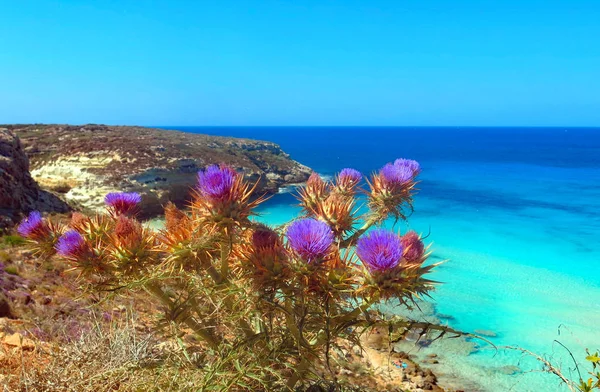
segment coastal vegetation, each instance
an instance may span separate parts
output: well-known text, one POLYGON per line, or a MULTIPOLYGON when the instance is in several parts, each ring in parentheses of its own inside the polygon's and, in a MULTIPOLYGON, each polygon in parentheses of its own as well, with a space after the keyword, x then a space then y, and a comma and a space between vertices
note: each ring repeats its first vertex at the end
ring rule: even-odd
MULTIPOLYGON (((407 308, 417 307, 417 300, 428 295, 436 283, 427 276, 438 265, 427 262, 429 252, 418 234, 411 231, 400 233, 375 227, 389 218, 405 219, 412 207, 412 198, 420 168, 415 161, 398 159, 370 177, 363 189, 361 172, 345 168, 330 183, 313 174, 298 194, 303 214, 283 227, 268 227, 253 220, 254 210, 266 197, 253 195, 257 184, 251 184, 228 165, 213 165, 199 172, 189 211, 182 211, 172 204, 165 207, 166 228, 156 232, 143 226, 136 217, 141 199, 138 193, 111 193, 105 196, 106 212, 89 216, 77 213, 66 223, 44 219, 39 213, 32 212, 19 227, 19 233, 30 241, 37 256, 43 261, 58 257, 76 271, 89 292, 99 295, 135 295, 147 292, 165 312, 164 323, 181 331, 191 331, 197 344, 196 353, 183 352, 188 362, 196 364, 206 390, 294 390, 327 385, 344 389, 356 387, 341 371, 348 362, 348 350, 362 356, 364 337, 373 334, 381 335, 389 344, 417 331, 421 337, 433 333, 437 337, 461 334, 447 327, 383 313, 377 306, 385 301, 407 308), (356 198, 359 191, 368 197, 368 213, 357 215, 356 198)), ((401 378, 389 382, 389 389, 403 390, 401 378)))

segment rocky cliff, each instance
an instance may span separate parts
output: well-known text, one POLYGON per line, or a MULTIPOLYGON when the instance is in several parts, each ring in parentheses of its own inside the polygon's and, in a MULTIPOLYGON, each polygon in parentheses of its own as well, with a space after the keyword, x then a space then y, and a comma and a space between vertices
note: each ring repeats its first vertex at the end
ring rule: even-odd
POLYGON ((54 194, 41 189, 31 176, 29 170, 29 161, 17 136, 9 130, 0 126, 0 231, 11 226, 20 220, 23 214, 33 210, 39 210, 45 212, 67 212, 70 208, 54 194))
POLYGON ((148 217, 160 214, 164 203, 169 200, 181 205, 185 204, 191 187, 195 184, 197 172, 208 165, 216 163, 227 163, 240 172, 250 181, 259 181, 258 192, 275 193, 280 186, 306 181, 311 169, 293 160, 276 144, 269 142, 223 137, 219 137, 140 127, 93 125, 76 126, 62 125, 4 125, 21 138, 24 148, 31 162, 31 174, 43 189, 59 192, 70 205, 76 208, 98 209, 102 206, 104 194, 114 191, 139 191, 143 197, 143 216, 148 217))

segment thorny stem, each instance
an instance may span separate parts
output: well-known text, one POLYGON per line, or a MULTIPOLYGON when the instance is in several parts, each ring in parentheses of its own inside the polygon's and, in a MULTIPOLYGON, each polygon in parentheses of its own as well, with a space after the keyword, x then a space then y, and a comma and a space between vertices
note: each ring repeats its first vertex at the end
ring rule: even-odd
POLYGON ((373 297, 372 298, 366 299, 362 304, 358 306, 350 312, 343 316, 340 320, 340 322, 342 322, 349 321, 356 318, 362 313, 366 312, 372 304, 376 302, 377 298, 373 297))
POLYGON ((340 248, 346 248, 350 246, 355 243, 357 239, 361 236, 371 227, 379 221, 379 220, 376 216, 372 214, 365 222, 361 228, 359 229, 352 235, 340 243, 340 248))
POLYGON ((293 294, 288 287, 282 287, 282 290, 286 296, 284 301, 285 317, 286 323, 290 331, 294 337, 298 345, 298 350, 302 346, 311 349, 310 345, 303 336, 295 321, 295 313, 293 308, 291 299, 293 294))
POLYGON ((221 276, 217 270, 213 265, 209 265, 207 268, 207 271, 216 284, 218 284, 222 283, 223 280, 221 276))
POLYGON ((229 272, 229 255, 230 255, 232 239, 230 233, 227 237, 227 242, 221 242, 221 279, 227 279, 229 272))
MULTIPOLYGON (((226 287, 230 287, 228 276, 229 272, 229 256, 230 256, 233 238, 231 233, 224 232, 228 240, 221 243, 221 263, 220 274, 211 264, 208 268, 208 272, 217 285, 223 285, 226 287)), ((254 336, 254 331, 246 320, 239 320, 240 326, 247 338, 254 336)), ((224 298, 223 303, 229 310, 233 310, 235 305, 231 297, 228 296, 224 298)))
MULTIPOLYGON (((190 317, 185 317, 184 323, 189 327, 203 339, 212 349, 217 350, 219 346, 217 342, 213 336, 205 329, 199 324, 190 317)), ((170 308, 173 306, 173 303, 166 293, 162 289, 156 282, 151 282, 146 284, 145 288, 152 294, 156 297, 166 306, 170 308)))
POLYGON ((284 306, 286 311, 285 314, 285 318, 288 328, 294 337, 298 346, 298 350, 302 346, 311 349, 310 345, 303 336, 301 332, 297 326, 294 319, 294 312, 292 308, 290 299, 286 298, 284 306))
POLYGON ((303 378, 305 373, 308 371, 309 366, 309 362, 306 358, 302 358, 302 359, 299 364, 294 373, 288 380, 287 385, 286 385, 289 390, 292 390, 299 380, 303 378))
POLYGON ((326 330, 326 345, 325 349, 326 359, 326 364, 328 369, 335 380, 335 375, 331 368, 330 361, 330 354, 331 334, 330 325, 331 321, 330 308, 330 298, 326 296, 325 299, 325 308, 326 330))

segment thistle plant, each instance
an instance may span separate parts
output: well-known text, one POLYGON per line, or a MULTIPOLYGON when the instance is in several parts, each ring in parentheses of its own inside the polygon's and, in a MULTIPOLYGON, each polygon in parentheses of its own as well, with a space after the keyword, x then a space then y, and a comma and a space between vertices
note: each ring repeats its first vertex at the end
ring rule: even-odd
POLYGON ((252 390, 281 388, 291 390, 316 378, 316 367, 325 365, 329 368, 331 349, 346 341, 360 345, 360 336, 371 328, 383 326, 402 335, 414 327, 451 332, 448 328, 383 316, 376 308, 383 301, 394 300, 409 308, 432 290, 435 282, 425 277, 437 265, 425 263, 429 254, 420 236, 414 231, 401 233, 376 227, 389 218, 404 219, 410 209, 420 167, 416 161, 399 159, 386 165, 366 181, 367 188, 361 187, 362 174, 353 169, 343 169, 330 183, 313 174, 299 193, 302 215, 283 227, 270 227, 252 220, 256 208, 266 197, 253 195, 256 185, 248 184, 239 173, 225 165, 213 165, 200 172, 189 210, 183 211, 169 203, 165 208, 165 228, 158 231, 148 230, 135 218, 141 196, 130 193, 114 193, 106 196, 107 213, 94 216, 74 215, 69 224, 51 224, 35 212, 20 225, 19 232, 34 244, 40 255, 47 257, 54 253, 70 262, 94 291, 146 290, 162 306, 169 321, 193 331, 201 340, 208 358, 238 375, 235 379, 238 387, 252 390), (357 206, 361 194, 366 197, 367 212, 361 215, 357 206), (246 373, 239 363, 254 363, 253 368, 261 371, 246 373))

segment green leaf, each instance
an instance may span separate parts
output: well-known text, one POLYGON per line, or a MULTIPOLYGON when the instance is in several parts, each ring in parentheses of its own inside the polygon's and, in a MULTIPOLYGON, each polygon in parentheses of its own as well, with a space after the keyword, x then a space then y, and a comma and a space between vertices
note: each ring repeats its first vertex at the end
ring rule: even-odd
POLYGON ((600 363, 600 358, 597 353, 596 354, 590 355, 586 357, 586 361, 587 360, 594 363, 600 363))

